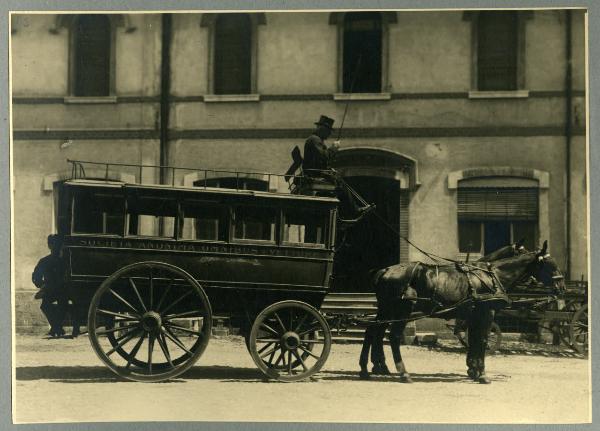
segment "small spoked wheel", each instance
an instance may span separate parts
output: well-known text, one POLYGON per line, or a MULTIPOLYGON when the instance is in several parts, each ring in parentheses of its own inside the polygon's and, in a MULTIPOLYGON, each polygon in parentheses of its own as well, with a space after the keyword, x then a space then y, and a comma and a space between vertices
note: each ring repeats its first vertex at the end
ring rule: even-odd
POLYGON ((331 346, 331 334, 328 324, 318 310, 306 303, 295 301, 283 301, 271 305, 266 308, 256 317, 249 336, 249 349, 254 362, 263 373, 270 378, 285 382, 292 382, 307 379, 321 369, 328 357, 331 346))
POLYGON ((588 317, 587 304, 585 304, 574 313, 570 326, 570 342, 573 349, 580 353, 587 353, 588 349, 588 323, 589 325, 588 317))
POLYGON ((192 367, 202 354, 209 341, 212 325, 212 314, 209 300, 202 288, 190 274, 175 266, 159 262, 142 262, 123 267, 105 280, 96 292, 92 300, 88 315, 88 330, 91 344, 98 357, 115 373, 129 380, 155 382, 175 377, 192 367))

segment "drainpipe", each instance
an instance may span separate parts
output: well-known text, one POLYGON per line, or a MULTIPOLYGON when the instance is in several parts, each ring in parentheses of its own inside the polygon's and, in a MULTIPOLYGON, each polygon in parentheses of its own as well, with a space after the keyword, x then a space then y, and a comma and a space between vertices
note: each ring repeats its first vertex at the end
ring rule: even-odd
MULTIPOLYGON (((170 63, 171 37, 172 33, 172 14, 164 13, 162 17, 161 52, 160 99, 160 165, 164 166, 168 165, 169 155, 169 126, 170 104, 169 104, 171 80, 170 71, 171 68, 170 63)), ((167 174, 166 169, 160 168, 160 184, 166 184, 167 174)))
MULTIPOLYGON (((170 104, 169 104, 171 80, 170 71, 170 57, 172 26, 172 14, 165 13, 161 15, 162 20, 161 33, 161 64, 160 87, 160 159, 159 166, 165 166, 169 164, 169 124, 170 104)), ((161 167, 159 170, 159 184, 166 184, 168 170, 161 167)), ((160 237, 164 232, 164 219, 162 219, 158 227, 160 237)))
POLYGON ((571 274, 571 150, 572 128, 572 11, 568 9, 565 11, 566 17, 566 28, 565 39, 566 49, 565 92, 565 147, 566 155, 565 159, 566 193, 566 212, 565 216, 566 232, 566 264, 565 266, 567 277, 572 279, 571 274))

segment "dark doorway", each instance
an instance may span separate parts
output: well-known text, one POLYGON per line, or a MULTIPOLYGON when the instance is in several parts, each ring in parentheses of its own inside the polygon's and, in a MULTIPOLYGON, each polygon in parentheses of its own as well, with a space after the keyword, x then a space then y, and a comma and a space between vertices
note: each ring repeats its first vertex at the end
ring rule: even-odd
POLYGON ((484 224, 484 254, 488 254, 495 250, 505 246, 511 242, 510 227, 510 221, 486 221, 484 224))
POLYGON ((344 232, 339 232, 339 237, 345 236, 344 243, 340 245, 336 253, 334 264, 334 275, 333 290, 340 292, 370 292, 371 288, 369 280, 371 270, 399 263, 400 255, 400 238, 384 224, 378 216, 382 218, 398 231, 400 224, 400 189, 398 181, 386 178, 365 176, 346 177, 348 184, 358 192, 367 202, 376 204, 376 214, 371 214, 348 229, 344 232))

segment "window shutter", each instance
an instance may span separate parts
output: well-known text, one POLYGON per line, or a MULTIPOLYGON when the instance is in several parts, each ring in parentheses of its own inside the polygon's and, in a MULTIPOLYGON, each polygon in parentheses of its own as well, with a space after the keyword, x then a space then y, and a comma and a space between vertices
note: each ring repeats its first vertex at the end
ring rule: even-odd
POLYGON ((538 189, 534 188, 465 188, 458 190, 458 217, 460 221, 479 220, 497 220, 534 221, 538 219, 538 189))

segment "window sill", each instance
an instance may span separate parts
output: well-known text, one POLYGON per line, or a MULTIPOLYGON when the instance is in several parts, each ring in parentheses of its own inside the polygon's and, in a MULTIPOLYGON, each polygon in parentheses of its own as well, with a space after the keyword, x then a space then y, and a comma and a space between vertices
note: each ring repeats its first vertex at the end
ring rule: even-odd
POLYGON ((260 102, 260 94, 246 94, 216 95, 212 94, 210 95, 204 95, 204 102, 210 103, 217 102, 260 102))
POLYGON ((469 99, 498 99, 529 98, 529 90, 515 90, 513 91, 469 91, 469 99))
POLYGON ((333 96, 334 100, 339 101, 360 101, 383 100, 391 100, 391 93, 335 93, 333 96))
POLYGON ((88 97, 84 96, 68 96, 64 98, 64 103, 67 104, 113 104, 117 103, 117 96, 88 97))

